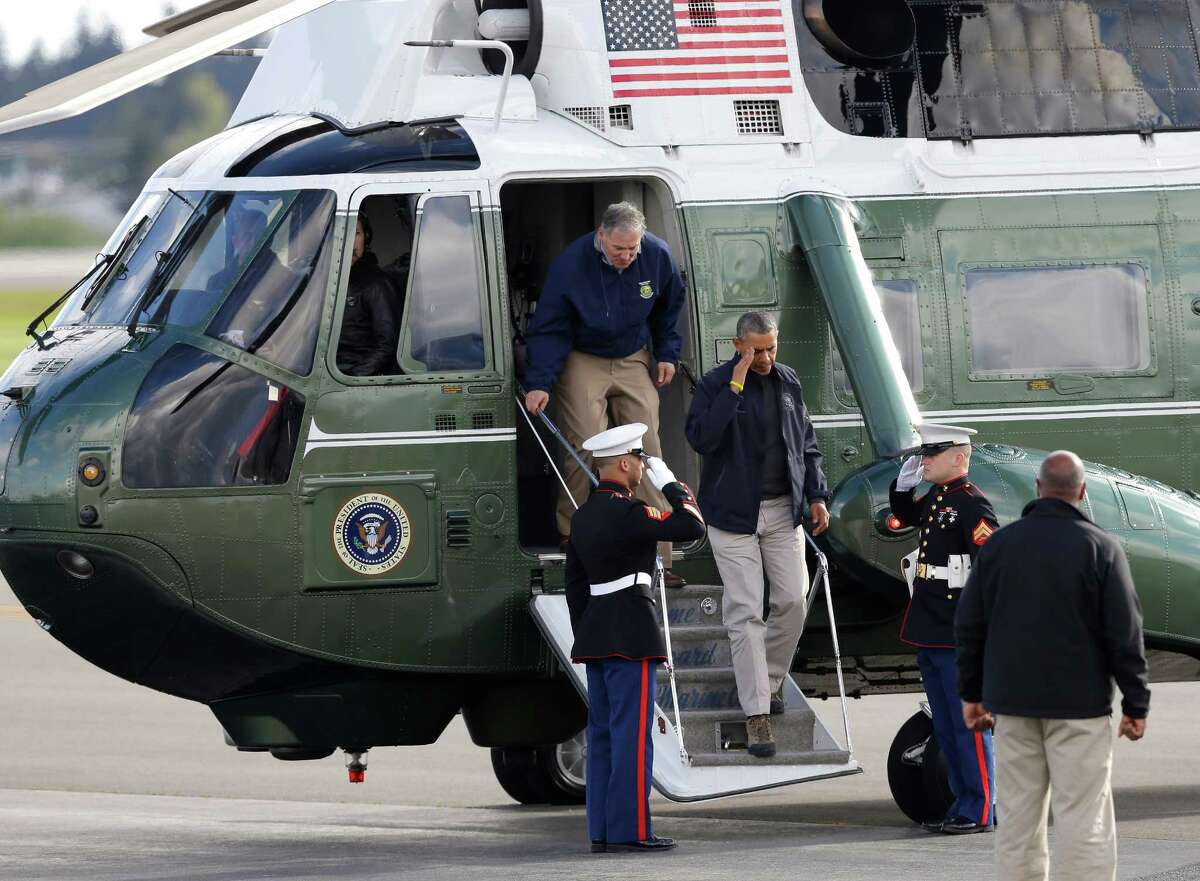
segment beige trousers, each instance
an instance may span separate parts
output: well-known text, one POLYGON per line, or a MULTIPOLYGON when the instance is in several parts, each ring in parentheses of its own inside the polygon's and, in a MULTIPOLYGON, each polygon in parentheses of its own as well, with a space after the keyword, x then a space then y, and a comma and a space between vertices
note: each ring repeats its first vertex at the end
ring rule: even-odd
MULTIPOLYGON (((647 425, 649 429, 643 439, 643 447, 648 454, 661 457, 659 437, 659 393, 651 377, 652 360, 649 352, 643 350, 621 359, 604 358, 576 351, 570 353, 554 391, 560 429, 588 464, 593 465, 590 455, 582 450, 582 441, 611 427, 637 422, 647 425)), ((589 497, 591 481, 570 455, 565 457, 563 475, 571 494, 580 506, 589 497)), ((556 519, 560 535, 570 535, 570 518, 576 509, 566 493, 560 493, 556 519)), ((635 494, 661 511, 671 507, 648 480, 643 480, 635 494)), ((665 567, 671 567, 671 543, 660 543, 659 550, 665 567)))
POLYGON ((1049 876, 1049 856, 1047 836, 1047 811, 1052 805, 1055 830, 1055 881, 1116 881, 1117 842, 1111 783, 1113 733, 1111 716, 1086 719, 1046 719, 997 715, 994 735, 997 798, 996 865, 998 881, 1046 881, 1049 876))
POLYGON ((731 644, 733 665, 740 703, 747 717, 768 713, 770 698, 787 676, 805 623, 808 580, 802 531, 793 526, 791 497, 785 496, 761 502, 756 534, 747 535, 709 527, 708 536, 723 584, 723 617, 731 644), (768 620, 763 620, 765 581, 763 570, 770 581, 770 612, 768 620))

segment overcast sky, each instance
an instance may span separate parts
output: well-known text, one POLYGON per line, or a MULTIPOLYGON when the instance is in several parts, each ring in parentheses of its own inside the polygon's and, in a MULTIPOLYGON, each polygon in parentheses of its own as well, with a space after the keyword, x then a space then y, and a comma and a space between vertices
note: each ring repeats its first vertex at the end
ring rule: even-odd
MULTIPOLYGON (((141 33, 141 28, 162 18, 168 0, 0 0, 0 6, 6 7, 0 17, 0 30, 10 61, 22 61, 36 41, 41 38, 49 55, 56 56, 74 32, 79 15, 85 11, 93 25, 107 18, 117 27, 127 47, 149 39, 141 33)), ((201 0, 176 0, 175 7, 180 10, 198 5, 201 0)))

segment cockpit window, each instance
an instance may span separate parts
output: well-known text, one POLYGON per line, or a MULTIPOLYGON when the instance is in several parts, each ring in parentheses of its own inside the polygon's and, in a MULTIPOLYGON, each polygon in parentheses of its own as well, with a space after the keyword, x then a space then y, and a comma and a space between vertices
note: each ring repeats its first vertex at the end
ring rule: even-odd
POLYGON ((199 205, 173 245, 160 259, 162 267, 145 291, 137 319, 139 324, 162 324, 193 325, 207 317, 213 308, 242 276, 250 264, 267 246, 280 218, 295 198, 295 193, 270 193, 238 192, 209 194, 199 205))
POLYGON ((131 488, 223 487, 281 484, 287 482, 299 435, 305 398, 300 393, 207 352, 182 344, 172 347, 147 375, 131 409, 121 458, 123 483, 131 488))
POLYGON ((332 233, 335 199, 332 192, 309 191, 297 197, 269 240, 240 274, 229 296, 209 326, 208 334, 298 374, 308 374, 312 366, 319 321, 319 311, 328 278, 332 248, 328 243, 332 233))
POLYGON ((317 304, 308 301, 309 292, 319 300, 323 285, 312 280, 328 270, 328 259, 322 262, 335 200, 328 191, 238 192, 170 191, 148 195, 133 213, 125 234, 110 247, 122 251, 108 269, 99 271, 88 289, 75 293, 54 325, 128 325, 135 315, 137 325, 172 325, 192 327, 206 320, 229 294, 230 306, 212 323, 213 335, 297 372, 308 372, 312 356, 308 333, 315 334, 317 304), (307 317, 309 326, 302 332, 299 326, 307 317), (290 347, 287 355, 280 354, 280 347, 290 347))
POLYGON ((179 193, 176 198, 163 193, 145 201, 145 208, 133 222, 132 228, 142 216, 151 218, 152 222, 143 224, 137 236, 127 245, 123 254, 118 255, 120 263, 98 277, 95 284, 99 287, 78 291, 55 322, 56 326, 77 324, 108 325, 123 324, 159 265, 159 255, 164 253, 176 238, 193 211, 188 202, 193 204, 201 198, 200 193, 179 193))

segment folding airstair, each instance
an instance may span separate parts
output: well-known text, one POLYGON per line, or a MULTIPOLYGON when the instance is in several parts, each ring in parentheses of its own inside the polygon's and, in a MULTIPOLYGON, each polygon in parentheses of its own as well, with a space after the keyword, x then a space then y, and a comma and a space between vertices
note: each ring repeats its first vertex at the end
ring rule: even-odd
MULTIPOLYGON (((673 655, 678 712, 676 716, 668 663, 660 666, 653 731, 654 758, 653 783, 662 794, 675 801, 695 801, 857 773, 862 770, 852 755, 843 688, 841 698, 846 745, 840 745, 816 716, 809 703, 790 676, 784 684, 785 714, 770 717, 778 753, 771 759, 758 759, 747 754, 745 717, 738 702, 728 639, 722 620, 722 587, 714 584, 664 591, 655 586, 660 623, 665 594, 670 650, 673 655)), ((583 665, 570 663, 569 652, 573 640, 565 594, 537 594, 531 603, 534 617, 582 696, 587 699, 586 673, 583 665)), ((818 555, 818 573, 811 583, 808 601, 810 609, 819 592, 824 592, 836 656, 836 632, 824 559, 811 543, 810 553, 818 555)))

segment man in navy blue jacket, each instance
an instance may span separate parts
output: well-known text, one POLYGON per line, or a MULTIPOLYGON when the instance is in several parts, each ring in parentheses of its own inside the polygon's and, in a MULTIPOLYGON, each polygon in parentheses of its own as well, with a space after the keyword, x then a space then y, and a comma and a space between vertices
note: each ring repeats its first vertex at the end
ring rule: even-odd
POLYGON ((782 688, 804 625, 808 579, 801 526, 807 499, 816 535, 828 528, 828 489, 815 436, 795 371, 777 362, 778 328, 773 318, 761 312, 747 312, 737 321, 736 357, 707 373, 697 388, 686 424, 689 442, 704 458, 698 499, 723 585, 723 614, 730 641, 740 704, 747 717, 749 754, 766 759, 776 752, 768 714, 783 713, 782 688), (764 621, 764 570, 770 582, 770 616, 764 621))
MULTIPOLYGON (((554 390, 561 427, 573 446, 613 425, 640 423, 647 425, 645 453, 660 458, 658 390, 673 380, 682 342, 675 326, 685 298, 685 287, 666 243, 646 230, 643 212, 625 201, 605 209, 599 228, 572 242, 552 264, 527 333, 526 408, 535 415, 545 409, 554 390)), ((570 456, 564 464, 564 477, 572 496, 581 504, 588 496, 590 481, 570 456)), ((558 531, 565 547, 574 507, 564 493, 557 508, 558 531)), ((638 495, 657 509, 668 509, 660 493, 644 484, 638 495)), ((658 547, 665 566, 670 567, 670 543, 658 547)), ((681 586, 682 579, 668 573, 667 586, 681 586)))

